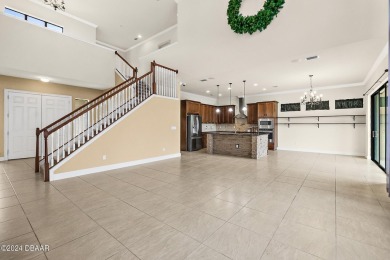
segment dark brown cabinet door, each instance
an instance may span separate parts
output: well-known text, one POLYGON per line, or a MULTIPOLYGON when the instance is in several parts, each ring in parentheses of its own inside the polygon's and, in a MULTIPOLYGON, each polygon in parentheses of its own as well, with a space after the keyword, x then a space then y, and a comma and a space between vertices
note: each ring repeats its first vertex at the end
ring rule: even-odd
POLYGON ((267 108, 266 103, 258 103, 257 107, 258 111, 258 117, 267 117, 267 110, 266 112, 267 108))
POLYGON ((198 102, 191 101, 187 101, 187 114, 200 114, 200 103, 198 102))
POLYGON ((277 117, 277 102, 262 102, 258 103, 258 116, 261 117, 277 117))
POLYGON ((257 124, 258 114, 258 108, 257 104, 247 104, 247 111, 248 123, 251 124, 257 124))
POLYGON ((203 104, 201 104, 200 107, 200 114, 202 118, 202 122, 205 123, 209 122, 206 120, 208 120, 207 115, 207 105, 203 104))

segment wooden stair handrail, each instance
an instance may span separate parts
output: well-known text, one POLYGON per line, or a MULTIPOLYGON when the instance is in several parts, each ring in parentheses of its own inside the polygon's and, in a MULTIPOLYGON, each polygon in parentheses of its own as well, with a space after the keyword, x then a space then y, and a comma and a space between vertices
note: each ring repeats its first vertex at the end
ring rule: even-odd
POLYGON ((40 133, 58 123, 68 117, 74 114, 75 114, 87 106, 91 104, 90 103, 94 102, 105 95, 129 81, 134 80, 134 78, 131 78, 110 89, 106 91, 97 97, 91 100, 87 103, 78 108, 71 112, 65 115, 59 119, 45 127, 45 128, 40 129, 39 132, 40 133))
POLYGON ((121 59, 129 66, 135 71, 138 72, 138 71, 137 67, 134 67, 127 62, 126 59, 125 59, 116 51, 115 50, 115 54, 121 59))
MULTIPOLYGON (((40 162, 43 160, 44 168, 44 178, 46 182, 50 180, 49 172, 50 166, 49 159, 49 155, 53 156, 55 152, 59 153, 60 149, 64 149, 65 145, 71 141, 64 143, 53 151, 53 144, 51 153, 48 152, 48 139, 50 135, 55 134, 57 131, 78 119, 105 102, 119 94, 123 91, 127 91, 127 88, 135 88, 135 94, 134 98, 138 99, 141 98, 140 103, 144 102, 146 100, 151 96, 156 94, 156 65, 164 69, 178 73, 178 71, 162 65, 158 64, 154 61, 151 64, 151 70, 138 79, 135 72, 135 76, 108 90, 92 100, 75 110, 59 119, 42 129, 36 129, 36 150, 35 171, 39 172, 40 162), (142 80, 149 76, 151 79, 147 81, 152 85, 147 85, 153 90, 145 95, 138 92, 142 80), (39 157, 39 148, 40 144, 39 139, 43 132, 43 146, 44 152, 43 159, 40 160, 39 157)), ((118 104, 118 107, 110 112, 109 116, 114 113, 118 113, 117 109, 127 105, 129 101, 124 104, 118 104)), ((78 145, 75 146, 77 150, 80 146, 80 140, 78 145)), ((98 121, 94 124, 97 125, 102 120, 98 121)), ((56 161, 52 167, 59 162, 56 161)), ((117 120, 116 114, 114 119, 117 120)), ((73 152, 76 150, 73 147, 73 152)), ((82 135, 81 133, 76 136, 82 135)), ((105 128, 99 130, 104 130, 105 128)), ((129 111, 129 109, 125 114, 129 111)), ((122 115, 124 115, 122 111, 122 115)), ((84 145, 85 140, 83 142, 84 145)), ((53 164, 52 160, 51 164, 53 164)))
POLYGON ((151 62, 156 66, 158 66, 174 72, 176 72, 176 74, 178 74, 178 70, 173 69, 157 63, 155 61, 151 62))
MULTIPOLYGON (((91 110, 105 101, 110 98, 117 94, 127 87, 129 86, 127 84, 124 88, 123 86, 107 96, 103 98, 99 101, 92 105, 89 103, 86 104, 86 106, 90 106, 88 108, 81 113, 80 113, 69 119, 57 126, 50 130, 48 130, 48 133, 49 135, 61 128, 67 124, 73 121, 81 116, 91 110)), ((138 82, 141 79, 138 79, 136 80, 129 85, 131 85, 138 82)))

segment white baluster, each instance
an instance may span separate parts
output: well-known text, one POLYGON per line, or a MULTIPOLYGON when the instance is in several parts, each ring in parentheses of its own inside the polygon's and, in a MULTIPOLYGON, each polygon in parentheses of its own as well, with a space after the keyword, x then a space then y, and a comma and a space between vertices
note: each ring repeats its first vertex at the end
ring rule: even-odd
POLYGON ((54 148, 53 150, 54 146, 54 133, 52 133, 51 136, 51 155, 50 166, 53 166, 54 164, 54 148))
POLYGON ((77 130, 78 134, 77 136, 78 142, 78 147, 80 147, 81 139, 81 118, 79 117, 77 118, 78 124, 78 132, 77 130))
POLYGON ((67 143, 68 155, 70 154, 70 150, 71 142, 70 144, 71 140, 71 129, 72 123, 71 121, 68 125, 68 139, 67 143))
POLYGON ((67 126, 63 126, 62 131, 62 156, 63 154, 62 158, 65 158, 65 137, 66 129, 65 127, 67 126))
POLYGON ((106 129, 107 125, 107 118, 108 112, 107 101, 108 100, 104 101, 104 126, 106 129))
POLYGON ((60 129, 56 131, 57 133, 57 150, 56 148, 57 152, 57 163, 59 162, 60 152, 60 129))

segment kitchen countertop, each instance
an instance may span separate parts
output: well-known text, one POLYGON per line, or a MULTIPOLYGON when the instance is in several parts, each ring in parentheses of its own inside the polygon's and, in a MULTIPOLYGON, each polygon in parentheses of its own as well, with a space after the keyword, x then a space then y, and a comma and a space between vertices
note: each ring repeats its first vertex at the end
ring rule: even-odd
POLYGON ((244 135, 251 136, 264 135, 268 135, 268 133, 260 132, 250 132, 236 131, 238 132, 232 131, 210 131, 208 132, 201 132, 204 134, 211 134, 228 135, 244 135))

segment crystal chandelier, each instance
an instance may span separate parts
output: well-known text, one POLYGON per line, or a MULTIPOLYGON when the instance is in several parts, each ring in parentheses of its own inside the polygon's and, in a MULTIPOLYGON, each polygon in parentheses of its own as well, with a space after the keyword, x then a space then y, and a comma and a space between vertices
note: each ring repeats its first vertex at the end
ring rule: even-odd
POLYGON ((44 0, 44 3, 47 5, 53 6, 54 10, 60 9, 58 10, 65 11, 65 5, 64 0, 44 0))
POLYGON ((313 75, 309 75, 310 79, 310 88, 309 93, 305 92, 303 97, 301 97, 301 104, 303 105, 307 104, 311 106, 319 105, 322 101, 322 94, 318 95, 316 95, 316 91, 313 90, 312 83, 312 79, 313 75))

